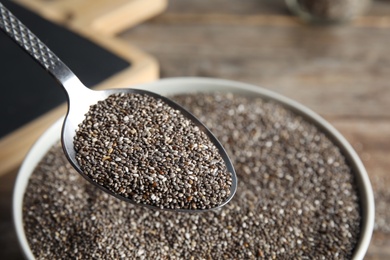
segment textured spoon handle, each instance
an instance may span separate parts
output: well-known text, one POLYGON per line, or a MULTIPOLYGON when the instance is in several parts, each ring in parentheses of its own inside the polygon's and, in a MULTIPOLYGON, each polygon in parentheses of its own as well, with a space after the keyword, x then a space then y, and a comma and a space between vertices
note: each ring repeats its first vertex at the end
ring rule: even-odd
POLYGON ((71 78, 75 77, 73 73, 51 50, 37 37, 16 17, 0 2, 0 28, 11 38, 23 49, 33 57, 33 58, 59 81, 64 85, 65 81, 71 78))

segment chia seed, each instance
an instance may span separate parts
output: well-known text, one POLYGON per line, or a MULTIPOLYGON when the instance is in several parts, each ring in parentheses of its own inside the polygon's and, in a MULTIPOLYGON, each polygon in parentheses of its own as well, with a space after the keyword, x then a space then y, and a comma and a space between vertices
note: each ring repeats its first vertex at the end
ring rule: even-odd
POLYGON ((130 199, 136 203, 154 206, 163 209, 208 209, 217 207, 225 202, 229 196, 232 183, 231 173, 227 169, 225 163, 218 150, 205 133, 189 119, 184 116, 180 111, 173 108, 161 100, 145 94, 124 93, 112 95, 92 106, 86 115, 86 119, 79 125, 74 142, 76 157, 81 169, 91 180, 108 189, 117 195, 130 199))
POLYGON ((124 202, 103 192, 87 182, 69 166, 58 143, 46 155, 32 174, 25 194, 23 212, 24 223, 27 239, 36 258, 109 259, 253 259, 257 258, 280 259, 350 259, 357 243, 360 227, 360 204, 352 172, 340 150, 330 139, 311 123, 274 102, 235 94, 212 93, 175 96, 176 100, 193 113, 211 129, 227 150, 235 166, 239 181, 236 194, 230 203, 218 210, 197 214, 156 211, 124 202))

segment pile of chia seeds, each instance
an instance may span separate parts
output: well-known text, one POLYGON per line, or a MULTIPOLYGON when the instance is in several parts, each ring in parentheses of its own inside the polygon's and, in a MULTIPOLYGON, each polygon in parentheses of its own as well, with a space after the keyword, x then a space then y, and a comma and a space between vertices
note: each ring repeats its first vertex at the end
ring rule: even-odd
POLYGON ((79 125, 74 142, 76 157, 82 171, 92 180, 116 194, 130 199, 136 203, 154 206, 163 209, 208 209, 217 207, 225 202, 230 195, 232 183, 232 174, 228 171, 225 163, 217 148, 202 130, 179 111, 170 106, 160 99, 145 94, 127 93, 112 95, 92 106, 86 115, 86 119, 79 125))
POLYGON ((232 201, 219 210, 198 214, 178 213, 153 210, 128 204, 101 191, 83 179, 67 162, 58 143, 45 156, 30 178, 24 199, 23 216, 26 235, 33 253, 38 258, 56 259, 60 258, 83 259, 243 259, 265 258, 274 259, 350 259, 359 238, 360 222, 360 205, 352 171, 340 151, 321 131, 301 117, 271 101, 234 94, 210 93, 177 96, 173 97, 201 119, 221 141, 234 163, 238 177, 238 190, 232 201))

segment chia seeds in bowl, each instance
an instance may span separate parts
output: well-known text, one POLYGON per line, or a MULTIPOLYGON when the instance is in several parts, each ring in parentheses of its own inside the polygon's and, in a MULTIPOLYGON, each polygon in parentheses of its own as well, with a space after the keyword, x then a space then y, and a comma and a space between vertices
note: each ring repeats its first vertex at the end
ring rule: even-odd
POLYGON ((58 126, 51 129, 46 135, 51 135, 50 142, 42 151, 43 138, 38 142, 27 157, 21 169, 15 189, 14 206, 16 225, 20 241, 27 256, 39 258, 79 258, 202 259, 302 258, 306 259, 363 258, 369 243, 373 227, 373 200, 371 187, 363 166, 346 141, 328 124, 316 115, 294 102, 259 88, 231 81, 200 79, 175 79, 158 81, 150 86, 171 97, 191 111, 210 128, 225 147, 235 166, 238 178, 237 192, 233 200, 220 210, 198 214, 191 214, 156 211, 123 202, 102 192, 84 180, 68 165, 58 142, 58 126), (184 86, 192 91, 183 91, 184 86))

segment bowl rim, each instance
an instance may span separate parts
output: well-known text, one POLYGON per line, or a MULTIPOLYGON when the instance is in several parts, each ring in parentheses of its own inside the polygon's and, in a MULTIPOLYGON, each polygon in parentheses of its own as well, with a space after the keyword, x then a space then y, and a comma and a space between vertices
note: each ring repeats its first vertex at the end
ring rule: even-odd
MULTIPOLYGON (((179 77, 162 79, 149 83, 143 84, 135 87, 155 92, 162 95, 166 95, 202 92, 214 92, 219 89, 220 90, 235 92, 244 92, 248 94, 255 94, 260 97, 273 100, 280 103, 299 114, 325 132, 342 151, 344 155, 353 169, 357 183, 361 202, 362 214, 360 238, 353 254, 353 259, 363 259, 368 249, 373 231, 375 214, 374 197, 372 187, 366 170, 361 160, 353 148, 340 132, 322 117, 307 107, 287 97, 272 91, 255 85, 229 80, 212 78, 190 77, 179 77)), ((30 149, 25 158, 18 172, 14 187, 13 198, 13 218, 18 240, 24 254, 27 259, 35 259, 29 246, 23 226, 22 211, 24 192, 27 186, 29 178, 36 166, 50 148, 55 142, 60 140, 61 129, 63 118, 61 117, 43 133, 30 149)))

